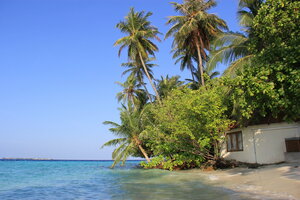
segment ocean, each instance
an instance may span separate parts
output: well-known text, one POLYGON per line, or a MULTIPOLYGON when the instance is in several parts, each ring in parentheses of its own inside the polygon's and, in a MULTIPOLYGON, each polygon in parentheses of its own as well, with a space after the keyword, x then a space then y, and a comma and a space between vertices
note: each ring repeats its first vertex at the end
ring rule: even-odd
POLYGON ((186 200, 191 199, 210 200, 245 199, 234 192, 218 186, 214 186, 206 183, 203 177, 189 171, 175 172, 160 170, 146 170, 137 168, 139 161, 128 161, 125 167, 117 167, 114 169, 110 169, 111 161, 0 161, 0 199, 3 200, 59 200, 84 199, 99 200, 123 199, 128 200, 152 200, 169 199, 176 200, 181 199, 186 200))

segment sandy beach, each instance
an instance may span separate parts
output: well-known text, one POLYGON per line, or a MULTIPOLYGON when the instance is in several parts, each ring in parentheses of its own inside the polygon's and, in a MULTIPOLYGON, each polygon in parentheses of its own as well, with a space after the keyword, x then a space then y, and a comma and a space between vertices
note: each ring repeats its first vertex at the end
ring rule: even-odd
POLYGON ((257 169, 239 168, 230 169, 205 172, 201 172, 201 175, 204 176, 208 183, 212 184, 216 186, 223 187, 245 198, 246 199, 251 197, 251 199, 255 198, 260 199, 300 199, 300 163, 286 164, 285 162, 284 164, 272 165, 264 166, 257 169))

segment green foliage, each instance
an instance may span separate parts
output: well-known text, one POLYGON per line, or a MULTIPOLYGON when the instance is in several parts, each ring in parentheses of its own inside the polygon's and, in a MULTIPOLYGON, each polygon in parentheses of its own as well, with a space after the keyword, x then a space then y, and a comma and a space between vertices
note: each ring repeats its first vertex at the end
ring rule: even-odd
POLYGON ((249 51, 249 44, 252 40, 253 24, 253 19, 257 14, 264 0, 239 0, 238 17, 240 24, 243 28, 244 34, 240 33, 226 32, 228 33, 220 33, 212 43, 209 61, 207 63, 207 69, 211 70, 215 69, 218 63, 229 64, 229 67, 224 71, 224 75, 233 77, 237 75, 238 72, 243 71, 245 66, 250 66, 254 55, 250 49, 249 51))
POLYGON ((122 91, 116 94, 119 103, 121 100, 124 105, 125 103, 133 105, 135 108, 139 108, 143 106, 147 100, 147 97, 144 90, 140 89, 141 85, 139 84, 137 79, 133 76, 129 76, 125 82, 124 83, 116 82, 118 85, 122 87, 122 91), (146 98, 141 98, 141 97, 145 97, 146 98))
POLYGON ((150 21, 147 19, 153 14, 150 12, 145 13, 144 11, 140 12, 136 12, 132 7, 129 12, 124 21, 119 22, 116 26, 121 32, 127 34, 127 36, 121 38, 116 41, 114 45, 116 46, 120 46, 119 55, 120 55, 123 49, 127 48, 128 52, 128 56, 130 60, 138 62, 139 57, 136 55, 141 54, 144 59, 148 59, 149 55, 154 55, 155 51, 158 51, 158 47, 150 40, 155 39, 160 40, 157 36, 159 33, 157 28, 151 25, 150 21))
POLYGON ((186 69, 190 70, 193 80, 194 80, 194 73, 196 70, 195 65, 194 67, 194 62, 197 62, 197 58, 195 54, 194 56, 188 49, 181 49, 177 48, 172 50, 173 54, 173 59, 177 59, 175 60, 175 64, 179 64, 180 65, 180 69, 182 72, 185 68, 186 69))
POLYGON ((300 75, 299 70, 293 70, 285 68, 281 65, 273 65, 272 67, 268 66, 267 67, 257 66, 253 67, 251 70, 247 70, 244 75, 235 79, 233 100, 239 105, 239 113, 234 116, 242 116, 238 120, 245 125, 253 123, 269 123, 282 120, 293 121, 299 119, 300 113, 300 106, 299 102, 300 94, 300 75))
POLYGON ((146 70, 143 67, 143 65, 140 59, 135 59, 137 60, 125 63, 122 63, 121 67, 122 66, 127 68, 122 74, 122 75, 129 74, 128 78, 132 76, 136 78, 136 79, 139 83, 139 85, 143 86, 144 89, 148 97, 148 101, 149 99, 151 102, 152 96, 148 91, 146 85, 146 84, 144 81, 145 71, 147 71, 150 78, 153 79, 153 73, 152 68, 158 65, 150 63, 150 61, 154 61, 156 59, 152 58, 150 58, 146 60, 145 59, 144 63, 146 70))
POLYGON ((158 92, 160 96, 160 97, 164 98, 165 97, 173 90, 180 87, 184 84, 184 82, 179 80, 180 78, 180 76, 175 76, 169 77, 168 75, 165 77, 161 77, 161 80, 158 80, 157 84, 158 92))
POLYGON ((249 29, 252 27, 254 18, 257 14, 261 6, 261 4, 265 1, 263 0, 239 0, 238 13, 238 17, 240 25, 244 27, 249 29))
MULTIPOLYGON (((141 62, 140 59, 135 59, 137 60, 125 63, 122 63, 121 66, 127 68, 122 74, 123 75, 128 74, 129 72, 129 76, 135 76, 140 83, 141 85, 143 82, 145 73, 141 62)), ((154 61, 156 59, 154 58, 150 58, 146 60, 145 59, 144 63, 151 79, 153 79, 153 73, 152 68, 158 65, 150 63, 150 61, 154 61)))
POLYGON ((139 136, 145 129, 143 121, 143 114, 146 109, 146 107, 142 110, 133 109, 131 106, 127 108, 123 106, 120 110, 120 117, 121 123, 119 124, 110 121, 106 121, 102 124, 111 125, 110 132, 117 136, 121 138, 111 140, 103 144, 101 148, 108 146, 114 146, 118 145, 118 147, 114 150, 112 154, 112 158, 114 159, 114 164, 113 162, 112 168, 117 164, 122 161, 122 164, 125 164, 126 160, 129 156, 137 154, 137 151, 140 151, 140 155, 142 155, 149 161, 150 161, 146 152, 142 152, 144 151, 141 140, 140 141, 139 136))
POLYGON ((249 45, 249 38, 241 33, 233 33, 225 33, 219 34, 212 44, 212 49, 209 60, 206 65, 208 70, 212 70, 215 69, 218 63, 229 64, 229 67, 225 70, 224 75, 228 75, 235 76, 237 71, 242 71, 246 64, 250 63, 252 57, 254 56, 250 54, 248 47, 249 45))
POLYGON ((172 36, 174 36, 173 45, 174 58, 178 58, 176 62, 181 62, 181 68, 183 69, 185 65, 189 70, 193 71, 193 65, 191 64, 193 57, 197 59, 198 65, 198 70, 201 80, 202 85, 204 85, 203 68, 203 60, 207 60, 207 55, 206 50, 210 50, 210 43, 215 37, 218 33, 222 32, 222 29, 227 29, 226 22, 214 14, 207 13, 208 10, 216 5, 216 0, 185 0, 182 4, 174 2, 171 3, 176 11, 181 14, 178 16, 173 16, 169 17, 167 24, 173 25, 166 34, 166 38, 172 36))
POLYGON ((234 100, 239 106, 239 111, 241 118, 241 122, 245 124, 254 123, 272 122, 281 120, 292 121, 298 120, 300 115, 300 105, 299 101, 300 97, 300 30, 299 28, 300 20, 299 10, 300 2, 296 1, 280 0, 268 0, 259 11, 253 22, 254 34, 251 46, 252 50, 256 55, 253 63, 241 76, 236 78, 233 85, 234 91, 234 100))
POLYGON ((143 168, 148 169, 158 168, 161 169, 173 171, 173 170, 182 169, 188 169, 193 168, 200 167, 203 161, 201 157, 200 158, 196 156, 190 155, 189 156, 178 154, 174 154, 176 155, 172 155, 172 157, 165 157, 161 155, 153 158, 150 163, 142 162, 140 164, 143 168))
POLYGON ((157 168, 169 170, 185 169, 199 167, 206 162, 219 159, 220 153, 220 148, 225 137, 224 132, 233 125, 246 126, 250 124, 279 122, 283 120, 290 121, 300 120, 300 28, 299 1, 281 0, 254 0, 240 0, 238 15, 240 22, 246 29, 244 34, 229 33, 223 34, 215 40, 216 54, 211 60, 212 67, 219 62, 232 63, 228 71, 233 70, 236 78, 225 77, 212 79, 216 74, 212 72, 209 64, 203 72, 201 59, 206 57, 206 51, 215 32, 220 32, 220 28, 226 28, 226 24, 214 15, 209 14, 205 11, 215 5, 215 1, 185 0, 183 4, 172 3, 176 11, 183 15, 170 17, 168 23, 173 25, 166 36, 174 36, 174 56, 181 65, 182 70, 187 66, 194 78, 186 85, 179 81, 179 77, 163 78, 158 83, 159 95, 151 81, 153 77, 151 70, 152 65, 144 61, 151 61, 147 55, 153 55, 157 48, 151 41, 158 33, 157 29, 151 26, 147 19, 152 13, 136 12, 132 9, 124 22, 120 22, 117 26, 123 32, 129 35, 117 41, 115 45, 121 45, 120 52, 123 48, 128 47, 129 62, 123 65, 129 68, 125 73, 129 73, 137 78, 120 85, 125 89, 117 96, 133 104, 141 102, 138 110, 131 107, 121 109, 121 124, 106 122, 112 126, 110 131, 120 138, 109 141, 103 146, 119 145, 113 153, 114 165, 121 161, 125 162, 127 156, 144 156, 148 161, 140 164, 145 168, 157 168), (144 86, 143 77, 145 72, 158 98, 162 96, 162 100, 148 105, 146 94, 139 87, 144 86), (194 60, 198 62, 198 73, 193 65, 194 60), (199 88, 199 82, 206 80, 206 85, 199 88), (209 24, 208 29, 202 28, 203 24, 209 24), (198 48, 202 39, 202 47, 198 48), (150 162, 149 155, 153 157, 150 162))
POLYGON ((254 30, 255 38, 252 43, 252 50, 259 55, 261 64, 267 63, 274 64, 278 62, 285 64, 290 67, 295 68, 299 68, 300 56, 300 30, 299 26, 300 22, 300 10, 299 12, 300 3, 299 1, 281 0, 268 0, 262 7, 259 11, 258 16, 254 20, 254 30))
POLYGON ((153 158, 152 157, 151 162, 147 163, 143 161, 140 164, 142 167, 147 169, 156 168, 162 163, 165 162, 165 158, 162 156, 158 156, 153 158))
MULTIPOLYGON (((195 79, 186 79, 186 81, 190 82, 188 83, 189 87, 190 88, 194 90, 198 90, 200 86, 201 76, 200 78, 198 71, 197 73, 197 69, 196 72, 193 72, 193 78, 195 79)), ((207 71, 205 68, 204 71, 204 80, 207 81, 211 79, 218 78, 216 77, 220 75, 221 74, 217 71, 207 71)))
MULTIPOLYGON (((149 55, 154 56, 156 51, 158 51, 158 48, 153 42, 154 39, 160 41, 158 34, 161 34, 156 27, 154 27, 148 19, 152 14, 151 12, 143 12, 145 11, 137 12, 133 9, 135 8, 131 8, 129 12, 124 21, 119 22, 116 26, 121 32, 127 34, 127 36, 121 38, 116 41, 114 45, 116 46, 120 46, 119 52, 119 56, 124 49, 127 48, 127 52, 130 63, 136 65, 137 68, 143 66, 143 71, 147 77, 154 91, 159 102, 160 102, 160 98, 154 85, 152 80, 151 73, 148 72, 148 70, 151 65, 147 66, 145 62, 150 60, 153 58, 149 58, 149 55)), ((137 79, 143 80, 143 77, 136 76, 137 79)), ((149 92, 148 94, 149 98, 150 98, 149 92)))
POLYGON ((162 167, 170 169, 176 167, 183 168, 196 167, 205 160, 218 158, 219 154, 219 145, 224 134, 232 121, 228 120, 225 113, 227 109, 225 105, 224 92, 224 88, 220 80, 216 80, 205 88, 203 87, 198 90, 192 90, 186 87, 185 88, 173 90, 167 97, 163 99, 163 105, 153 105, 151 109, 152 124, 148 125, 145 132, 141 136, 142 140, 147 139, 146 146, 151 149, 154 155, 158 156, 160 155, 164 157, 165 161, 161 163, 162 167))

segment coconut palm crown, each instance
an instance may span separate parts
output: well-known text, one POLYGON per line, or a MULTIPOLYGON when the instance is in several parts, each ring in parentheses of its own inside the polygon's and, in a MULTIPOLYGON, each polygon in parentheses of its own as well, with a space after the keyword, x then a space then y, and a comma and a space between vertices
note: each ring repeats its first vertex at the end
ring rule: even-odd
MULTIPOLYGON (((151 101, 153 95, 150 94, 146 86, 146 84, 144 81, 144 79, 145 71, 141 62, 139 59, 135 59, 137 60, 125 63, 122 63, 121 67, 125 67, 127 68, 122 74, 122 75, 129 74, 129 76, 132 76, 136 78, 136 79, 139 83, 144 89, 147 95, 149 100, 151 101)), ((151 63, 150 62, 154 60, 154 58, 150 58, 147 60, 145 60, 145 66, 151 79, 153 79, 153 73, 152 68, 158 65, 151 63)))
POLYGON ((157 85, 158 91, 161 97, 164 98, 173 90, 178 88, 182 86, 183 86, 184 82, 179 80, 180 78, 180 76, 175 76, 169 77, 168 75, 165 77, 161 76, 161 80, 159 80, 157 81, 157 85))
POLYGON ((153 14, 150 12, 143 12, 145 11, 137 12, 133 9, 135 8, 131 8, 129 12, 124 21, 119 22, 116 26, 122 33, 127 34, 127 36, 121 38, 116 41, 114 45, 116 46, 120 46, 119 53, 119 57, 124 48, 127 48, 128 59, 135 62, 139 62, 142 64, 145 73, 154 91, 159 102, 160 102, 160 98, 155 87, 145 64, 145 61, 149 60, 149 55, 154 56, 156 51, 158 51, 158 47, 151 41, 154 39, 160 41, 158 36, 159 32, 157 28, 151 25, 150 21, 147 19, 153 14))
POLYGON ((111 140, 103 144, 101 148, 108 146, 117 146, 117 148, 113 151, 112 156, 114 162, 111 167, 113 167, 120 162, 125 165, 127 158, 135 153, 137 148, 139 150, 148 162, 150 162, 148 155, 142 145, 142 141, 139 139, 139 135, 143 132, 144 128, 143 119, 143 113, 145 109, 141 110, 136 110, 131 107, 127 107, 123 106, 120 110, 120 118, 121 122, 120 124, 110 121, 106 121, 102 123, 112 127, 108 130, 119 138, 111 140))
POLYGON ((173 16, 169 17, 167 24, 171 24, 172 26, 167 33, 166 38, 172 36, 174 37, 173 44, 173 51, 179 49, 188 53, 192 55, 197 55, 198 67, 198 71, 201 78, 201 84, 204 85, 203 66, 203 58, 205 61, 207 57, 206 52, 210 47, 210 43, 218 33, 222 32, 222 29, 227 29, 226 22, 218 17, 214 14, 207 13, 207 10, 217 5, 216 4, 215 0, 185 0, 182 4, 173 2, 171 3, 176 11, 181 14, 178 16, 173 16))
POLYGON ((194 62, 197 62, 197 58, 196 56, 191 54, 187 49, 175 49, 173 52, 173 59, 177 59, 175 60, 175 64, 178 64, 179 62, 180 68, 181 72, 182 71, 186 69, 188 69, 190 72, 193 80, 195 79, 194 74, 197 70, 194 65, 194 62))
POLYGON ((220 62, 230 66, 224 71, 224 75, 235 76, 238 71, 242 71, 245 65, 250 65, 253 56, 248 48, 251 39, 252 27, 252 23, 254 18, 257 14, 260 7, 264 0, 239 0, 238 15, 239 22, 242 27, 245 34, 241 33, 235 33, 231 32, 219 34, 215 40, 212 44, 212 49, 209 61, 207 63, 207 70, 214 70, 220 62))
POLYGON ((144 91, 139 87, 141 86, 137 80, 134 76, 129 76, 125 82, 124 83, 116 82, 118 85, 122 87, 122 91, 118 93, 116 95, 119 102, 121 101, 124 103, 131 103, 135 108, 139 103, 139 97, 144 91))

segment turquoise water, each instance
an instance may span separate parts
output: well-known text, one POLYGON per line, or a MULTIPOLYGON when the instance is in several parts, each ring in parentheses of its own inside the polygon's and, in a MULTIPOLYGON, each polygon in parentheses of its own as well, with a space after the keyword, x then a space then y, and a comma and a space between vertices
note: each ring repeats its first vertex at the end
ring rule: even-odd
POLYGON ((134 161, 128 162, 126 167, 119 167, 113 170, 109 168, 112 162, 102 161, 0 161, 0 200, 14 200, 18 199, 27 200, 37 200, 41 199, 45 200, 60 199, 66 200, 71 199, 131 199, 135 200, 178 199, 199 199, 203 200, 208 199, 242 199, 232 192, 219 187, 215 187, 208 185, 199 177, 195 178, 194 174, 156 170, 146 170, 135 168, 138 162, 134 161))

